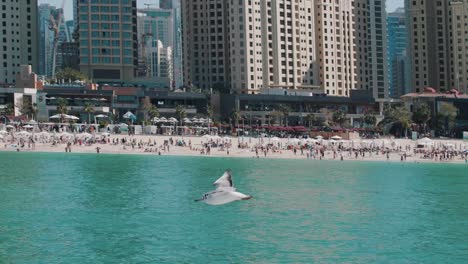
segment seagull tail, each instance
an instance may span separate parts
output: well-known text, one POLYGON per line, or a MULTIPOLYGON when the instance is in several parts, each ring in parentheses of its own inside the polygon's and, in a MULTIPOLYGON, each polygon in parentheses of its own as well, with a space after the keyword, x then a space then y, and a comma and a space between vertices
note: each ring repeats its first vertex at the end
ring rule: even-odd
POLYGON ((243 200, 249 200, 253 198, 254 197, 250 195, 244 198, 241 199, 243 200))

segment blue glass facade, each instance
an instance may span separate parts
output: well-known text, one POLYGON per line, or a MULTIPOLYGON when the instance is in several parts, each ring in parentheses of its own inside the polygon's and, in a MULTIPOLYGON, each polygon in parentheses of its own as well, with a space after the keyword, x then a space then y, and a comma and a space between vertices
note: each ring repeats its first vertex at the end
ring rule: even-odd
POLYGON ((399 8, 395 12, 387 14, 387 39, 388 43, 387 48, 388 74, 390 97, 398 98, 406 92, 407 81, 407 71, 408 71, 406 54, 407 44, 407 30, 405 22, 405 17, 404 8, 399 8))

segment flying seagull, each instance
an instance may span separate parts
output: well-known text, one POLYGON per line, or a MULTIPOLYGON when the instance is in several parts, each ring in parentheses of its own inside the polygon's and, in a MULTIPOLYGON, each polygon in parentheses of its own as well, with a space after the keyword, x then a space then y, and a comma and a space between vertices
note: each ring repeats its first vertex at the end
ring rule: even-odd
POLYGON ((215 190, 204 194, 200 199, 194 200, 197 202, 202 201, 210 205, 220 205, 232 202, 238 200, 248 200, 252 198, 252 196, 243 194, 239 192, 237 192, 233 185, 231 170, 227 169, 224 173, 220 178, 212 184, 217 187, 215 190))

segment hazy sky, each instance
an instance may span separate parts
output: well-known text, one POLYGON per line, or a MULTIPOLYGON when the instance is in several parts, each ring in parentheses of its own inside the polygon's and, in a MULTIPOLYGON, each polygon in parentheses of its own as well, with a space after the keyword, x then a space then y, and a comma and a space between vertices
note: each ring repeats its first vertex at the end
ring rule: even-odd
MULTIPOLYGON (((39 4, 46 3, 60 7, 63 1, 65 2, 65 16, 67 20, 68 20, 72 19, 72 6, 73 0, 38 0, 39 4)), ((393 11, 398 7, 403 7, 404 3, 403 4, 404 0, 387 0, 387 11, 393 11)), ((138 6, 143 8, 145 3, 152 4, 158 4, 160 0, 138 0, 138 6)))

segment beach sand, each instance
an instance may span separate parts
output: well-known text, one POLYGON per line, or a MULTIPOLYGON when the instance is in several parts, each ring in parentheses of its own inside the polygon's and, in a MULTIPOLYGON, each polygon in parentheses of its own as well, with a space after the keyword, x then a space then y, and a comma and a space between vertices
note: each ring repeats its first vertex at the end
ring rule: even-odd
MULTIPOLYGON (((97 153, 97 146, 101 154, 129 154, 152 155, 208 156, 213 157, 232 157, 257 158, 256 152, 254 146, 261 144, 272 143, 276 146, 281 143, 283 148, 287 145, 288 139, 279 139, 279 142, 273 142, 268 138, 261 139, 244 137, 232 137, 230 140, 231 146, 228 154, 228 149, 212 148, 209 155, 201 154, 203 147, 202 143, 207 143, 208 139, 200 137, 186 136, 139 135, 132 136, 124 135, 112 135, 108 137, 111 140, 116 139, 120 140, 124 138, 128 140, 136 140, 137 143, 143 142, 143 146, 140 148, 136 145, 133 149, 131 145, 125 146, 121 144, 116 145, 97 143, 88 146, 76 144, 71 146, 71 153, 97 153), (172 145, 169 144, 169 150, 162 148, 164 141, 168 141, 172 138, 174 141, 183 140, 187 145, 187 147, 172 145), (239 143, 248 144, 247 148, 238 148, 239 143), (155 152, 144 152, 150 149, 155 152), (191 148, 188 147, 189 141, 191 144, 191 148), (151 145, 146 144, 151 141, 151 145), (152 144, 156 141, 156 145, 152 144)), ((466 159, 459 155, 452 158, 454 159, 439 160, 423 158, 424 154, 414 154, 413 150, 416 146, 416 141, 405 139, 360 139, 351 141, 343 141, 344 146, 360 146, 371 145, 387 148, 391 150, 387 159, 387 154, 380 152, 365 152, 363 158, 360 154, 356 159, 355 152, 343 151, 332 151, 337 147, 328 147, 322 160, 335 160, 340 161, 342 156, 344 161, 354 160, 367 161, 384 161, 401 162, 401 155, 406 152, 407 158, 402 162, 466 163, 466 159)), ((307 156, 308 150, 304 150, 302 154, 299 149, 295 154, 293 150, 281 149, 276 152, 268 151, 267 156, 259 148, 258 153, 258 158, 283 159, 314 159, 307 156)), ((20 152, 61 152, 65 153, 66 144, 58 144, 54 146, 52 143, 41 143, 37 142, 34 147, 28 147, 27 143, 24 148, 20 148, 20 152)), ((460 140, 434 140, 434 148, 441 148, 446 145, 452 145, 455 151, 468 147, 468 142, 464 142, 460 140)), ((17 151, 18 147, 4 141, 0 151, 17 151)), ((97 134, 95 138, 101 138, 97 134)), ((320 159, 317 155, 316 159, 320 159)))

